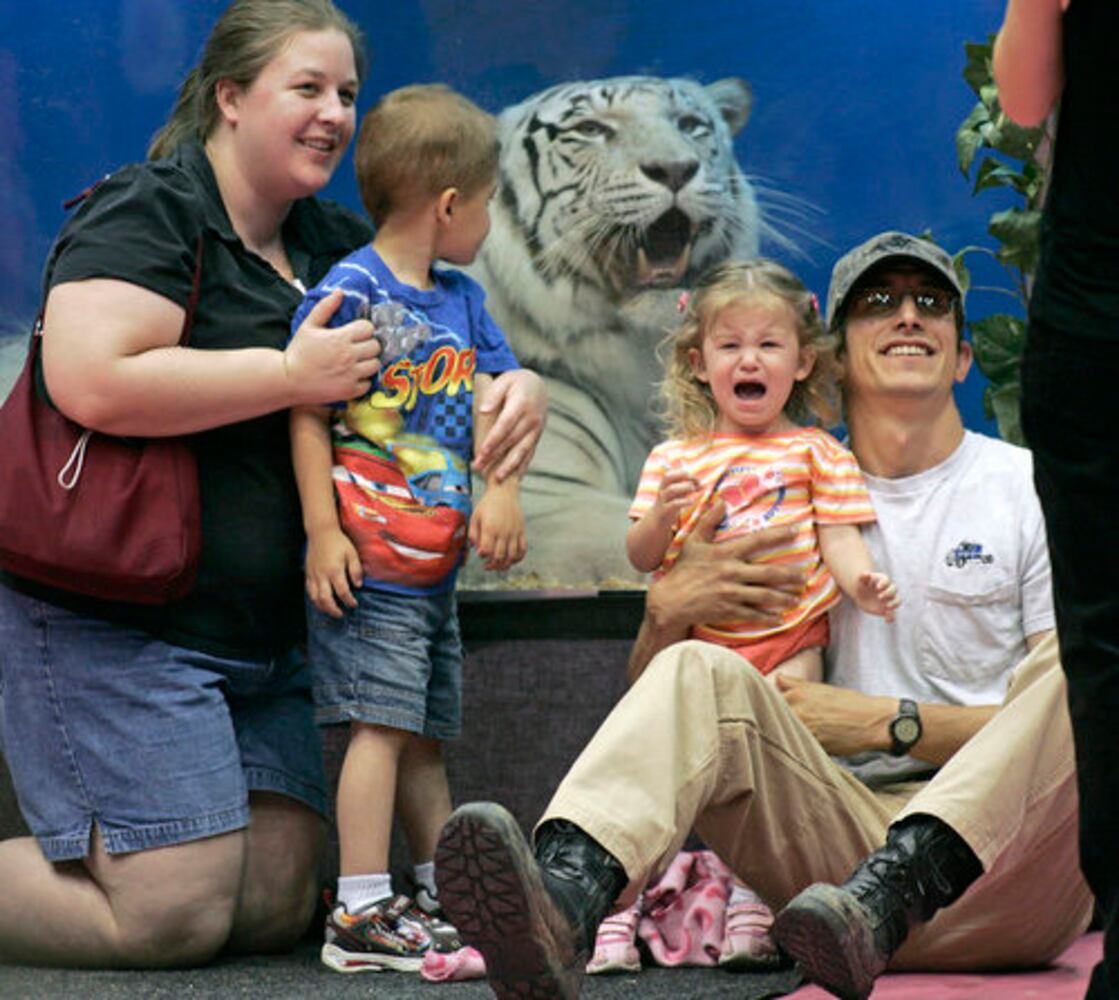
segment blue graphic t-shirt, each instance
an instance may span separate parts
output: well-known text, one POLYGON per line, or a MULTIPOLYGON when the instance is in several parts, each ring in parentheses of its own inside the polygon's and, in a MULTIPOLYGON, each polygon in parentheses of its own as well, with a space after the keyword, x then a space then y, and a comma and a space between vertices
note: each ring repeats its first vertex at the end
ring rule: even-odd
POLYGON ((338 326, 359 318, 370 318, 383 345, 381 370, 368 396, 340 405, 332 427, 335 487, 342 526, 361 556, 366 585, 406 593, 435 593, 451 588, 464 555, 470 511, 470 466, 473 438, 473 385, 475 372, 498 373, 519 367, 502 333, 484 308, 484 291, 475 281, 459 271, 433 269, 434 288, 424 291, 399 282, 370 245, 341 260, 307 296, 291 321, 293 333, 316 303, 339 287, 345 296, 330 325, 338 326))

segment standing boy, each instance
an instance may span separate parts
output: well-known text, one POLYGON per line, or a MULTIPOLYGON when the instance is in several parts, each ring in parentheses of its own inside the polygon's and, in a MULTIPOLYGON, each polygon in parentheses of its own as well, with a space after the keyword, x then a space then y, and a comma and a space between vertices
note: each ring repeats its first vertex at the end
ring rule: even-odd
POLYGON ((441 919, 432 860, 438 832, 452 809, 440 743, 459 734, 462 654, 454 598, 454 579, 470 542, 491 569, 505 569, 524 555, 524 526, 515 479, 491 481, 471 514, 469 466, 474 438, 483 439, 492 418, 474 412, 494 373, 517 367, 516 360, 483 306, 482 288, 460 271, 436 269, 435 261, 470 264, 489 231, 488 203, 495 189, 498 149, 493 118, 442 85, 405 87, 384 97, 363 119, 355 155, 360 194, 377 230, 373 242, 341 261, 307 297, 292 326, 321 298, 342 295, 335 322, 368 316, 382 341, 382 371, 370 395, 338 408, 300 408, 291 414, 293 453, 308 542, 306 565, 310 654, 319 724, 350 724, 351 734, 337 789, 340 871, 336 906, 327 919, 322 961, 338 971, 417 970, 426 951, 458 948, 455 929, 441 919), (417 900, 395 894, 387 867, 394 804, 416 864, 417 900))

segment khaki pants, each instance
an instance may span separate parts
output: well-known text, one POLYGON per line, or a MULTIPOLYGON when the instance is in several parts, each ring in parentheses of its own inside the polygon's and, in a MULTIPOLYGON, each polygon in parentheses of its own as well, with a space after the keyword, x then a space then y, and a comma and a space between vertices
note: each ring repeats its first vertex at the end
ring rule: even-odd
POLYGON ((884 843, 888 825, 903 814, 920 813, 941 817, 969 843, 984 865, 984 874, 958 902, 915 931, 891 963, 892 968, 977 970, 1041 964, 1056 956, 1087 927, 1093 902, 1078 868, 1075 771, 1064 683, 1052 637, 1039 645, 1017 668, 1003 709, 930 780, 872 792, 834 763, 769 682, 726 649, 700 642, 683 642, 661 653, 617 706, 571 768, 541 819, 567 818, 589 833, 623 864, 631 880, 620 901, 627 904, 673 858, 692 827, 739 875, 777 909, 812 881, 843 882, 860 860, 884 843))

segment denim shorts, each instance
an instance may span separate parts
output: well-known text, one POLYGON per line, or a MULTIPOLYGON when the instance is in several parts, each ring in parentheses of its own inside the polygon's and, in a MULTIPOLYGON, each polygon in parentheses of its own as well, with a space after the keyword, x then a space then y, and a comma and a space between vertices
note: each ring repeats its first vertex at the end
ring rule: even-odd
POLYGON ((244 828, 249 822, 248 791, 283 793, 326 815, 327 804, 320 737, 313 720, 308 668, 300 650, 267 662, 224 659, 168 644, 142 631, 79 615, 0 586, 0 739, 24 817, 48 861, 84 858, 89 852, 92 827, 96 823, 107 851, 119 853, 163 847, 244 828))
POLYGON ((338 620, 323 613, 308 602, 308 654, 312 669, 316 720, 324 725, 358 721, 415 733, 438 741, 458 738, 461 728, 462 649, 453 590, 436 595, 405 595, 367 588, 356 591, 358 605, 338 620))

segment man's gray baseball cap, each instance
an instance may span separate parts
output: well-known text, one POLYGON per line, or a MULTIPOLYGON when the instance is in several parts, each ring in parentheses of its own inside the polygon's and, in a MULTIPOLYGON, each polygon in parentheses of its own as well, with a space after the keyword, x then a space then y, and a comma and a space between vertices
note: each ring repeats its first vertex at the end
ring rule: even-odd
POLYGON ((886 260, 913 261, 928 266, 943 277, 963 300, 964 294, 949 254, 933 242, 898 231, 888 231, 876 235, 848 252, 834 266, 828 291, 826 323, 830 329, 848 294, 859 279, 874 266, 886 260))

